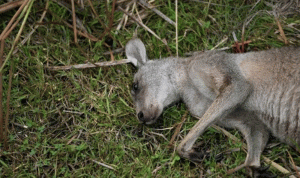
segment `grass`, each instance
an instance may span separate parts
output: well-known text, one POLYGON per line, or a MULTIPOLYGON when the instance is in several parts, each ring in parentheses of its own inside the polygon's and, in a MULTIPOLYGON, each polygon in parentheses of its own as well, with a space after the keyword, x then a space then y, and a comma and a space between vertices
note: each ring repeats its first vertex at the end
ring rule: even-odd
MULTIPOLYGON (((171 50, 171 54, 163 43, 135 23, 130 22, 115 35, 118 20, 124 15, 119 11, 115 11, 113 28, 110 32, 112 37, 106 35, 101 41, 92 42, 85 38, 79 36, 78 42, 84 53, 74 44, 73 31, 61 23, 62 19, 71 22, 72 16, 66 9, 55 2, 50 1, 49 10, 58 16, 53 16, 48 12, 44 20, 45 24, 39 27, 28 42, 24 45, 18 46, 19 50, 4 69, 4 99, 7 95, 9 66, 14 62, 14 71, 11 95, 11 106, 9 122, 9 150, 0 152, 0 176, 5 177, 198 177, 202 174, 206 177, 247 177, 246 169, 242 169, 232 175, 226 175, 227 170, 242 164, 245 159, 246 155, 243 151, 236 151, 226 154, 220 159, 216 159, 216 155, 227 150, 237 150, 241 147, 241 143, 236 143, 210 127, 197 142, 199 149, 209 152, 211 156, 203 160, 202 164, 194 164, 179 157, 172 147, 167 146, 174 132, 176 124, 180 122, 186 110, 184 103, 167 109, 160 120, 152 126, 141 127, 136 119, 134 106, 130 94, 133 75, 137 69, 130 65, 53 72, 45 69, 45 66, 66 65, 84 63, 88 61, 86 55, 94 62, 110 60, 110 56, 102 54, 110 49, 104 43, 112 49, 123 47, 132 38, 135 30, 146 46, 149 59, 176 55, 175 28, 150 10, 146 9, 147 15, 143 22, 160 37, 166 40, 171 50), (114 171, 94 162, 100 162, 112 167, 114 171), (155 174, 151 173, 160 166, 162 167, 155 174)), ((189 1, 179 1, 178 8, 179 53, 182 57, 186 52, 208 50, 212 48, 226 36, 230 39, 218 48, 230 46, 234 43, 231 33, 235 32, 240 41, 243 22, 249 17, 259 11, 271 11, 262 0, 254 7, 255 1, 210 0, 218 5, 189 1)), ((253 18, 245 28, 245 40, 254 40, 247 46, 246 51, 252 51, 284 46, 279 33, 274 17, 267 13, 262 13, 253 18)), ((299 153, 284 143, 271 148, 267 148, 263 154, 293 172, 288 152, 292 155, 296 165, 300 165, 299 153)), ((295 14, 279 18, 288 39, 294 45, 299 45, 300 32, 287 25, 294 23, 298 30, 300 26, 300 15, 295 14)), ((83 10, 77 10, 76 14, 82 21, 87 31, 97 37, 101 36, 104 30, 103 26, 92 16, 88 7, 83 10)), ((37 1, 33 8, 23 34, 28 34, 31 30, 31 26, 39 19, 45 4, 37 1)), ((175 6, 173 1, 165 1, 159 0, 154 3, 158 9, 173 20, 175 20, 175 6)), ((175 144, 176 146, 197 120, 189 115, 183 126, 175 144)), ((105 24, 110 23, 105 11, 105 4, 98 1, 93 3, 96 10, 105 24)), ((3 30, 15 11, 11 10, 1 15, 0 28, 3 30)), ((15 30, 6 41, 6 55, 17 31, 15 30)), ((115 60, 126 58, 124 53, 114 54, 115 60)), ((241 139, 240 133, 232 129, 231 133, 241 139)), ((270 168, 273 173, 285 177, 276 169, 270 168)), ((278 143, 277 139, 271 139, 269 143, 278 143)), ((109 11, 113 2, 109 1, 108 7, 109 11)), ((231 48, 228 52, 234 52, 231 48)), ((139 10, 143 9, 138 5, 139 10)))

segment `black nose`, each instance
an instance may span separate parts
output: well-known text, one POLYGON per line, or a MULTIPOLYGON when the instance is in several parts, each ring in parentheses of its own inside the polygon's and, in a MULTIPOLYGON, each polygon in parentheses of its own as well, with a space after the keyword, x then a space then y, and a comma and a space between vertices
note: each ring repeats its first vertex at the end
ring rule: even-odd
POLYGON ((141 110, 138 114, 138 118, 140 121, 144 121, 144 116, 142 111, 141 110))

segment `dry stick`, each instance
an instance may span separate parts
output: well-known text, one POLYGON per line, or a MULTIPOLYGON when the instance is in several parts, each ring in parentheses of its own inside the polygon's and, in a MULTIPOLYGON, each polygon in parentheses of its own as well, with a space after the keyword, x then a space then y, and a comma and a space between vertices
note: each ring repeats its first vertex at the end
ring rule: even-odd
MULTIPOLYGON (((78 31, 77 32, 78 34, 87 38, 91 40, 92 41, 98 41, 101 40, 97 38, 90 34, 84 32, 78 31)), ((72 28, 74 27, 65 21, 63 19, 62 22, 70 28, 72 28)))
POLYGON ((0 14, 15 8, 21 5, 22 5, 24 0, 18 0, 20 1, 15 1, 6 3, 0 6, 0 14))
MULTIPOLYGON (((3 87, 2 80, 3 82, 2 77, 2 72, 0 72, 0 143, 2 142, 3 138, 3 108, 2 104, 3 98, 2 93, 3 95, 3 87)), ((2 65, 3 61, 4 44, 4 39, 2 39, 1 42, 0 57, 0 66, 2 65)))
POLYGON ((109 30, 112 28, 113 24, 114 15, 115 9, 116 0, 113 0, 112 8, 110 17, 109 26, 109 30))
POLYGON ((107 66, 111 66, 123 64, 128 63, 132 62, 131 61, 127 59, 123 59, 121 60, 115 61, 101 62, 93 63, 95 64, 89 63, 85 64, 81 64, 66 66, 47 66, 46 68, 49 70, 54 70, 52 71, 61 70, 69 70, 73 68, 76 69, 82 69, 91 68, 107 66))
POLYGON ((24 28, 26 22, 29 15, 29 13, 32 7, 34 0, 32 0, 28 5, 28 9, 26 13, 20 28, 11 48, 11 49, 6 57, 6 58, 0 69, 0 73, 2 72, 4 67, 6 64, 8 60, 11 56, 14 49, 17 44, 17 43, 20 38, 22 32, 24 28))
POLYGON ((178 0, 175 0, 175 15, 176 23, 175 27, 176 35, 176 55, 178 59, 178 0))
POLYGON ((92 159, 90 160, 97 164, 112 170, 116 171, 116 169, 111 166, 105 164, 92 159))
POLYGON ((238 53, 242 53, 241 52, 237 38, 235 32, 232 32, 233 37, 235 42, 238 53))
MULTIPOLYGON (((115 35, 117 35, 119 30, 121 29, 122 25, 122 24, 127 16, 128 15, 124 14, 123 15, 120 21, 120 22, 115 30, 116 30, 115 33, 115 35)), ((126 11, 128 11, 130 7, 128 4, 126 7, 126 11)))
POLYGON ((10 30, 10 28, 12 24, 18 16, 22 11, 24 7, 28 2, 30 0, 25 0, 25 1, 18 10, 12 18, 8 24, 2 32, 0 36, 0 40, 4 38, 3 37, 6 33, 9 28, 10 30))
POLYGON ((157 35, 149 28, 141 22, 136 18, 129 13, 125 10, 119 6, 118 5, 118 9, 119 9, 124 12, 124 13, 130 17, 135 21, 141 26, 147 30, 147 31, 153 35, 163 43, 167 46, 168 46, 166 42, 165 42, 157 35))
MULTIPOLYGON (((278 164, 272 161, 268 158, 264 156, 262 156, 262 157, 266 163, 270 164, 272 166, 277 169, 281 172, 285 174, 289 174, 290 173, 289 171, 278 164)), ((218 126, 214 125, 212 127, 217 130, 223 132, 224 136, 225 135, 236 142, 242 142, 239 139, 224 129, 218 126)), ((244 151, 246 152, 247 146, 244 142, 242 145, 244 151)), ((290 176, 290 178, 293 178, 293 176, 290 176)), ((199 117, 198 119, 200 119, 199 117)))
POLYGON ((105 30, 107 28, 105 24, 103 23, 99 17, 99 16, 95 10, 93 5, 90 0, 88 0, 88 2, 92 10, 92 11, 100 23, 103 27, 105 30))
MULTIPOLYGON (((87 32, 86 28, 83 26, 83 24, 79 18, 75 15, 76 20, 76 24, 77 28, 78 28, 84 32, 87 32)), ((68 6, 67 6, 65 2, 56 0, 52 0, 55 2, 59 5, 63 7, 68 11, 71 13, 72 13, 72 9, 71 11, 68 6)), ((76 12, 76 7, 75 10, 76 12)))
MULTIPOLYGON (((20 44, 23 45, 24 45, 31 36, 36 30, 40 25, 36 25, 30 33, 24 38, 20 44)), ((46 1, 45 9, 42 14, 40 20, 39 19, 38 23, 42 23, 43 20, 47 12, 47 10, 49 6, 49 0, 46 1)), ((18 50, 18 48, 16 48, 13 52, 13 54, 16 54, 18 50)))
MULTIPOLYGON (((78 34, 87 38, 91 40, 92 41, 99 41, 99 39, 90 34, 83 32, 82 32, 78 30, 77 32, 78 34)), ((65 21, 63 19, 62 22, 70 28, 72 28, 74 27, 65 21)), ((49 11, 52 15, 56 15, 54 14, 50 11, 49 11)))
POLYGON ((7 151, 8 147, 7 143, 8 127, 8 123, 10 103, 11 89, 12 83, 13 65, 13 61, 10 67, 9 74, 9 84, 7 94, 6 109, 5 125, 4 128, 5 128, 4 135, 4 147, 7 151))
MULTIPOLYGON (((2 96, 3 92, 2 83, 2 70, 6 63, 9 57, 8 55, 6 59, 3 63, 4 42, 5 38, 7 37, 13 28, 14 28, 21 18, 23 13, 26 10, 27 4, 25 8, 24 9, 25 3, 26 5, 28 1, 26 1, 19 9, 7 26, 11 26, 11 28, 10 29, 6 28, 5 29, 2 33, 0 38, 1 42, 0 57, 0 67, 1 65, 0 74, 0 103, 1 101, 0 108, 0 141, 2 141, 4 137, 4 146, 5 150, 7 147, 6 142, 7 144, 7 136, 6 136, 8 124, 8 117, 6 117, 5 124, 6 127, 4 127, 5 131, 3 136, 3 109, 2 102, 3 98, 2 96), (20 14, 19 10, 23 10, 22 14, 21 14, 16 23, 12 26, 11 25, 16 16, 17 13, 20 14)), ((11 53, 15 44, 15 41, 10 52, 11 55, 11 53)), ((9 90, 8 96, 10 99, 10 88, 9 90)), ((7 106, 9 107, 8 101, 7 101, 7 106)), ((10 82, 10 86, 11 88, 11 84, 10 82)), ((9 113, 8 109, 7 112, 8 113, 9 113)), ((17 37, 18 39, 18 36, 17 37)))
POLYGON ((224 37, 216 46, 211 49, 212 50, 214 50, 219 46, 224 43, 229 39, 227 38, 229 37, 225 36, 224 37))
POLYGON ((76 24, 75 9, 74 0, 71 0, 72 7, 72 11, 73 23, 74 39, 75 44, 77 44, 78 43, 77 38, 77 31, 76 24))
POLYGON ((242 30, 242 39, 241 37, 242 43, 242 50, 241 50, 243 54, 244 52, 244 37, 245 29, 245 25, 243 25, 242 30))
MULTIPOLYGON (((176 23, 175 22, 170 19, 170 18, 165 15, 160 11, 154 7, 150 7, 150 5, 144 0, 139 0, 139 3, 146 7, 150 9, 165 20, 172 25, 174 25, 175 27, 176 23)), ((176 1, 176 7, 177 5, 177 0, 176 1)))
POLYGON ((173 143, 177 135, 178 135, 183 124, 186 120, 187 118, 188 111, 186 111, 182 118, 181 122, 178 124, 173 135, 172 135, 171 139, 169 143, 169 146, 173 146, 173 143))
POLYGON ((292 163, 294 169, 298 177, 299 178, 300 178, 300 174, 297 168, 291 155, 288 151, 287 151, 292 163))
POLYGON ((276 14, 274 14, 275 18, 276 21, 280 32, 280 34, 283 39, 285 44, 288 44, 288 41, 283 30, 278 18, 276 14))

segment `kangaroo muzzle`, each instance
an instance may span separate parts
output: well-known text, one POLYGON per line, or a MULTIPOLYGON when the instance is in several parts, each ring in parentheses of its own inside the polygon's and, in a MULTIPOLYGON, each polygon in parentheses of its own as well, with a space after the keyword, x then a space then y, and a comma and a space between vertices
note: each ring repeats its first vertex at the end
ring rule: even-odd
POLYGON ((152 108, 149 110, 145 110, 145 109, 141 111, 137 112, 138 113, 137 116, 140 122, 144 124, 148 124, 147 125, 155 123, 157 119, 160 115, 161 113, 158 107, 154 107, 156 108, 152 108))

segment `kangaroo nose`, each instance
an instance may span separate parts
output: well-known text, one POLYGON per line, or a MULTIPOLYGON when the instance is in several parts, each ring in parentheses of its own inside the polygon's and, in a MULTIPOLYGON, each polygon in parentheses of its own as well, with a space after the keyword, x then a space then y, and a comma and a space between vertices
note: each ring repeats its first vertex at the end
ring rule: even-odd
POLYGON ((140 121, 144 121, 144 116, 142 111, 141 110, 138 114, 138 118, 140 121))

